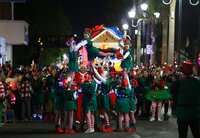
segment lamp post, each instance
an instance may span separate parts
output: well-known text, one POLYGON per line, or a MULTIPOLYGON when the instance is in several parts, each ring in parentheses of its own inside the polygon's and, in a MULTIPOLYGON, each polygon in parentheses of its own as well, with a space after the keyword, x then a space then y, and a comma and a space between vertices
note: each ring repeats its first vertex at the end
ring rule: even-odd
MULTIPOLYGON (((131 19, 132 23, 132 27, 135 28, 137 27, 138 28, 137 39, 137 54, 136 58, 137 56, 137 62, 135 63, 140 64, 141 62, 141 58, 140 60, 141 54, 141 50, 140 52, 141 48, 141 31, 143 30, 143 41, 145 37, 145 22, 143 22, 143 29, 142 28, 141 21, 144 21, 144 19, 138 19, 136 23, 137 24, 134 24, 134 20, 136 13, 135 9, 130 9, 132 10, 128 12, 128 14, 131 19)), ((144 13, 143 14, 143 15, 146 19, 146 13, 145 11, 147 10, 148 6, 146 3, 142 3, 144 4, 141 4, 141 8, 144 13)), ((146 44, 143 44, 143 49, 142 53, 144 54, 144 45, 146 44)), ((145 41, 142 42, 145 43, 145 41)))
MULTIPOLYGON (((180 63, 181 54, 180 56, 182 41, 182 0, 179 0, 178 11, 178 28, 177 43, 177 48, 178 57, 177 59, 179 65, 180 63)), ((197 6, 199 4, 199 0, 195 0, 197 1, 195 3, 194 0, 188 0, 190 4, 190 5, 195 6, 197 6)), ((166 0, 162 0, 163 4, 168 5, 169 5, 174 1, 172 0, 168 0, 166 3, 166 0)))
POLYGON ((124 39, 127 35, 127 31, 129 27, 129 25, 125 23, 125 24, 122 25, 122 26, 124 30, 124 39))

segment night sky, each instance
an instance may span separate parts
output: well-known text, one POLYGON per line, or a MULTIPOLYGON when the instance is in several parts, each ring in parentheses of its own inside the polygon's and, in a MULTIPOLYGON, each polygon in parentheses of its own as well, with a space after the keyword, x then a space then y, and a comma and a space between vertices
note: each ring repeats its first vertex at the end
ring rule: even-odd
POLYGON ((100 24, 105 23, 105 19, 106 3, 107 0, 96 1, 94 0, 66 0, 65 2, 64 0, 64 5, 67 5, 64 7, 67 14, 69 14, 69 17, 72 24, 72 30, 76 32, 76 31, 80 31, 84 29, 86 27, 92 27, 98 24, 100 24), (97 3, 98 1, 98 5, 97 3))
MULTIPOLYGON (((79 32, 83 32, 84 28, 88 27, 90 28, 95 26, 96 25, 100 24, 105 23, 106 7, 107 0, 96 1, 94 0, 58 0, 62 2, 63 9, 65 10, 66 16, 68 16, 70 20, 72 27, 72 32, 75 33, 79 32)), ((26 3, 19 3, 21 4, 16 3, 15 6, 15 17, 16 21, 18 19, 23 20, 23 8, 25 8, 26 7, 28 2, 33 1, 31 0, 26 0, 26 3)), ((57 2, 56 0, 54 1, 57 2)))

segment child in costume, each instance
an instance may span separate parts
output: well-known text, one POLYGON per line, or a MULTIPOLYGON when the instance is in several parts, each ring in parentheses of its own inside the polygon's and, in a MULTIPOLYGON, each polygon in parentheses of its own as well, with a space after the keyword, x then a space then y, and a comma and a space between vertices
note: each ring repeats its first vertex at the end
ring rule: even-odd
MULTIPOLYGON (((5 92, 3 83, 2 82, 0 78, 0 127, 2 127, 2 120, 3 108, 4 104, 3 104, 5 96, 5 92)), ((0 72, 1 72, 1 71, 0 70, 0 72)))
POLYGON ((65 115, 65 119, 69 119, 65 121, 69 123, 66 126, 65 130, 65 134, 74 134, 75 132, 72 127, 73 127, 74 119, 74 113, 76 109, 77 111, 77 104, 76 100, 77 98, 76 94, 77 96, 77 91, 76 82, 74 81, 73 80, 71 85, 69 81, 66 88, 65 86, 64 89, 64 107, 65 115))
POLYGON ((87 133, 91 133, 95 132, 94 128, 95 118, 94 113, 97 109, 97 105, 96 92, 97 86, 95 82, 93 80, 90 74, 87 74, 85 77, 85 81, 81 86, 82 90, 84 93, 84 98, 83 96, 84 101, 83 106, 85 110, 86 114, 87 121, 88 127, 88 129, 84 132, 87 133))
POLYGON ((62 118, 62 114, 64 107, 64 91, 63 89, 65 81, 64 83, 63 79, 64 81, 64 75, 61 74, 59 80, 59 82, 54 85, 56 85, 55 88, 55 98, 54 102, 55 116, 55 124, 56 132, 59 133, 64 133, 64 131, 61 126, 62 118))
POLYGON ((35 120, 42 120, 43 109, 42 108, 43 103, 44 99, 43 93, 43 89, 42 85, 43 86, 42 82, 39 77, 39 73, 38 75, 35 71, 35 73, 33 73, 33 78, 32 85, 33 93, 32 100, 34 107, 34 114, 33 116, 35 120))
POLYGON ((98 56, 102 56, 105 57, 115 55, 112 53, 105 53, 101 51, 98 50, 93 44, 93 42, 92 42, 90 37, 92 32, 91 29, 87 28, 84 30, 84 38, 85 40, 77 44, 76 49, 78 49, 82 47, 83 46, 85 46, 87 50, 88 54, 88 60, 91 62, 94 58, 98 56))
POLYGON ((70 72, 74 72, 78 71, 78 55, 76 49, 76 40, 75 42, 73 35, 71 38, 70 36, 69 42, 68 40, 66 44, 70 47, 69 54, 69 59, 68 68, 70 72))
POLYGON ((112 129, 110 125, 110 119, 109 121, 108 111, 109 111, 111 107, 109 106, 111 106, 109 94, 112 89, 112 83, 110 79, 109 81, 109 74, 107 74, 106 78, 103 78, 94 67, 93 67, 95 75, 96 75, 99 80, 100 78, 100 81, 99 81, 94 77, 95 82, 100 85, 101 89, 101 93, 98 96, 98 104, 102 113, 104 116, 106 123, 106 124, 102 126, 102 131, 105 132, 112 132, 112 129))
POLYGON ((124 40, 120 42, 120 47, 122 47, 124 51, 123 52, 123 58, 121 62, 121 67, 123 70, 123 76, 127 75, 128 74, 128 70, 132 68, 133 68, 132 57, 132 53, 130 48, 131 44, 130 40, 128 39, 122 39, 124 40))
POLYGON ((161 117, 161 111, 162 105, 162 101, 167 100, 168 100, 172 97, 171 96, 167 90, 166 89, 166 84, 165 80, 162 79, 160 73, 160 71, 156 71, 154 80, 152 84, 151 85, 151 89, 150 91, 146 93, 145 97, 149 100, 152 101, 151 108, 152 116, 149 121, 153 121, 155 120, 156 106, 158 106, 157 111, 157 117, 158 121, 162 121, 160 117, 161 117))
POLYGON ((115 131, 117 132, 121 132, 125 131, 128 132, 132 132, 133 130, 129 128, 130 118, 129 119, 130 105, 130 99, 129 99, 133 94, 133 93, 129 80, 128 76, 127 74, 123 80, 122 80, 120 88, 119 86, 116 92, 115 92, 117 96, 116 105, 116 110, 118 113, 118 125, 115 131), (125 127, 123 131, 123 128, 123 116, 125 120, 125 127))

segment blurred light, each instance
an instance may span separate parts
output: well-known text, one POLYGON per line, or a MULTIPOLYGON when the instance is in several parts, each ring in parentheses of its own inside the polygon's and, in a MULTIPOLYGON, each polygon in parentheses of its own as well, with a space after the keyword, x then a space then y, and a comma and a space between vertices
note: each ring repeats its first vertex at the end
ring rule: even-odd
POLYGON ((130 9, 132 10, 128 12, 128 14, 130 18, 134 18, 136 13, 135 9, 130 9))
POLYGON ((129 24, 123 24, 123 26, 122 26, 124 30, 127 30, 129 26, 127 25, 129 24))
POLYGON ((43 45, 43 42, 40 42, 40 45, 43 45))
POLYGON ((138 30, 136 28, 135 32, 136 36, 138 34, 138 30))
POLYGON ((154 14, 156 18, 159 18, 160 17, 160 13, 159 12, 155 12, 154 14))
POLYGON ((74 34, 74 37, 77 37, 77 34, 74 34))
POLYGON ((67 55, 65 54, 63 54, 63 59, 67 59, 67 55))
POLYGON ((148 7, 148 4, 144 3, 142 4, 141 5, 141 9, 144 11, 146 11, 148 7))

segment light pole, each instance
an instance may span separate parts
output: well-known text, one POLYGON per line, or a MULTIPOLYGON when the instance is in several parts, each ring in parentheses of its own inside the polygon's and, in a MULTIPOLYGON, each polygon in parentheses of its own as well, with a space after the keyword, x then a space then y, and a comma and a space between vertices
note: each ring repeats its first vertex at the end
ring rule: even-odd
POLYGON ((125 23, 125 24, 122 25, 122 26, 124 30, 124 39, 127 35, 127 31, 129 27, 129 25, 125 23))
MULTIPOLYGON (((141 50, 140 52, 141 48, 141 31, 143 30, 143 38, 145 38, 145 22, 143 22, 143 29, 142 28, 141 21, 144 21, 144 19, 138 19, 136 23, 137 24, 134 24, 134 20, 136 13, 135 9, 130 9, 132 10, 128 12, 128 14, 131 19, 132 23, 132 27, 135 28, 137 27, 138 28, 137 39, 137 54, 136 52, 137 56, 136 54, 137 62, 135 62, 139 65, 141 62, 141 58, 140 60, 141 56, 141 50)), ((144 13, 143 14, 144 18, 146 18, 146 13, 145 11, 147 10, 148 6, 146 3, 142 3, 144 4, 141 4, 141 8, 144 13)), ((142 52, 144 56, 144 45, 146 44, 143 44, 143 48, 142 52)), ((143 43, 145 42, 144 40, 143 43)))
MULTIPOLYGON (((177 50, 178 56, 177 61, 178 59, 178 64, 180 64, 181 58, 180 60, 181 56, 181 52, 182 38, 182 0, 179 0, 178 11, 178 28, 177 43, 177 50)), ((192 2, 195 0, 188 0, 190 4, 190 5, 195 6, 197 6, 199 4, 199 0, 196 0, 196 2, 192 2)), ((168 0, 166 3, 166 0, 162 0, 163 4, 168 5, 169 5, 174 1, 172 0, 168 0)))

